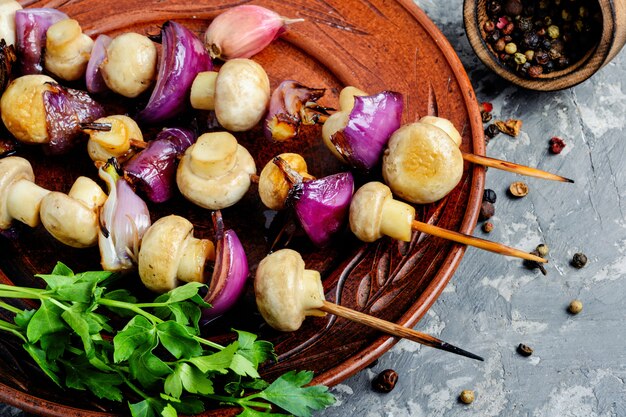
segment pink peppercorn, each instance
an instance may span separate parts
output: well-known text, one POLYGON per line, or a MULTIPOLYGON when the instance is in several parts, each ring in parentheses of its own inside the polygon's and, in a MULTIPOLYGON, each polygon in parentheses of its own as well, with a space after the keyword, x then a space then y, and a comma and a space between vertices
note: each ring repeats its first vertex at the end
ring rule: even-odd
POLYGON ((560 154, 563 149, 566 145, 564 141, 560 138, 556 137, 552 137, 549 142, 549 149, 551 153, 556 154, 560 154))

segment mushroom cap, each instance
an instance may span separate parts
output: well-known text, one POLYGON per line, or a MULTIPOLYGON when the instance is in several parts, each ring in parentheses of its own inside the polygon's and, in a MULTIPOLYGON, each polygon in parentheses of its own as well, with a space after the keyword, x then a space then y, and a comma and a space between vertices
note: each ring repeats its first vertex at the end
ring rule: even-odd
POLYGON ((127 32, 115 37, 106 49, 106 57, 101 65, 101 71, 105 84, 113 91, 126 97, 132 98, 136 97, 149 88, 152 84, 156 74, 157 62, 157 49, 153 42, 146 36, 131 32, 127 32))
POLYGON ((319 274, 315 271, 306 271, 310 273, 305 275, 305 264, 299 253, 290 249, 282 249, 269 255, 261 261, 257 269, 254 285, 257 306, 265 321, 272 327, 281 331, 294 331, 300 328, 306 316, 312 314, 311 310, 323 306, 324 297, 323 288, 319 274))
POLYGON ((460 146, 462 142, 462 138, 461 135, 450 120, 443 118, 435 116, 423 116, 419 121, 419 123, 423 123, 430 124, 437 127, 441 129, 455 142, 457 146, 460 146))
POLYGON ((80 201, 60 192, 51 192, 41 200, 40 216, 42 223, 49 233, 64 244, 77 248, 84 248, 93 246, 97 244, 99 226, 98 217, 95 210, 88 207, 80 201))
POLYGON ((215 87, 215 113, 220 124, 229 131, 247 131, 256 125, 266 113, 270 98, 270 86, 269 79, 264 69, 257 63, 249 59, 238 58, 227 61, 221 68, 218 74, 215 87))
POLYGON ((45 75, 25 75, 12 81, 4 92, 0 101, 0 114, 5 125, 11 134, 20 141, 27 143, 47 143, 49 139, 46 118, 46 112, 43 99, 43 93, 51 89, 47 83, 57 84, 55 80, 45 75))
POLYGON ((361 240, 365 242, 372 242, 377 240, 382 237, 381 227, 383 211, 383 207, 387 201, 393 198, 390 188, 384 184, 380 182, 373 181, 365 184, 356 191, 352 199, 349 212, 349 220, 351 231, 361 240))
POLYGON ((254 160, 248 151, 242 145, 237 145, 235 160, 233 167, 223 175, 209 178, 199 176, 194 173, 192 167, 191 157, 195 144, 188 148, 178 166, 176 180, 180 191, 188 200, 201 207, 213 210, 221 209, 234 205, 245 195, 251 183, 250 176, 256 172, 256 166, 254 160))
POLYGON ((7 229, 11 224, 13 218, 9 213, 8 202, 9 190, 12 185, 18 181, 23 179, 34 182, 34 175, 31 164, 25 159, 17 156, 10 156, 0 160, 0 230, 7 229))
POLYGON ((383 177, 395 195, 409 202, 421 204, 431 203, 442 198, 450 192, 460 182, 463 172, 463 158, 459 148, 446 132, 433 125, 419 122, 405 125, 392 134, 383 156, 383 177))
MULTIPOLYGON (((283 172, 271 159, 265 166, 260 174, 258 184, 258 189, 261 200, 265 206, 273 210, 281 210, 285 208, 285 203, 291 188, 290 183, 286 180, 283 172)), ((287 162, 291 168, 300 173, 307 173, 307 164, 303 157, 295 153, 284 153, 277 156, 287 162)))
POLYGON ((152 224, 143 237, 138 257, 138 267, 139 275, 144 285, 150 290, 161 293, 171 290, 177 286, 177 274, 180 262, 184 254, 185 243, 188 238, 193 236, 193 224, 184 218, 173 214, 162 218, 152 224))

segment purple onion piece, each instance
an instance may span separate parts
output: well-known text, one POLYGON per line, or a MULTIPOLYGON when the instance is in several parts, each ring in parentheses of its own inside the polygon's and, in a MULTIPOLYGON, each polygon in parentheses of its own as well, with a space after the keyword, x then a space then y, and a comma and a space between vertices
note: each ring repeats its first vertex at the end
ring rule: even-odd
POLYGON ((7 45, 4 39, 0 39, 0 96, 4 91, 10 82, 13 67, 17 59, 14 46, 12 45, 7 45))
POLYGON ((159 132, 154 140, 159 140, 164 139, 170 141, 174 146, 179 154, 183 154, 186 150, 189 147, 196 142, 197 138, 197 134, 193 130, 184 128, 166 128, 159 132))
POLYGON ((294 208, 301 224, 310 239, 316 246, 321 247, 328 245, 331 241, 334 235, 344 227, 354 189, 354 180, 351 172, 344 172, 302 183, 294 203, 294 208))
POLYGON ((109 90, 102 75, 100 67, 106 56, 106 49, 113 39, 107 35, 101 34, 95 39, 88 64, 87 65, 85 77, 86 77, 86 84, 87 90, 91 93, 102 93, 109 90))
POLYGON ((51 84, 52 88, 43 93, 43 98, 49 142, 45 144, 43 149, 47 154, 56 155, 65 153, 71 149, 84 133, 81 127, 81 123, 89 123, 105 115, 105 109, 85 92, 78 90, 63 87, 57 84, 51 84))
POLYGON ((211 304, 211 308, 204 309, 202 315, 203 320, 209 321, 221 315, 234 305, 243 292, 249 272, 247 259, 242 245, 234 230, 225 230, 220 212, 216 210, 213 214, 213 220, 216 232, 216 259, 209 289, 204 301, 211 304))
POLYGON ((368 96, 354 96, 355 104, 349 116, 348 123, 342 131, 338 131, 330 139, 338 151, 353 168, 367 172, 380 162, 384 149, 391 135, 400 127, 403 108, 402 94, 389 91, 384 91, 376 95, 368 96))
POLYGON ((48 28, 58 21, 64 20, 69 18, 66 14, 55 9, 49 8, 33 8, 18 10, 15 13, 16 40, 19 68, 22 75, 35 74, 41 74, 43 71, 42 57, 46 42, 46 35, 48 28))
POLYGON ((172 21, 168 21, 163 24, 161 32, 162 44, 162 50, 156 84, 146 108, 138 114, 138 118, 145 123, 156 123, 172 118, 185 110, 188 105, 191 86, 196 76, 200 72, 212 70, 212 61, 203 44, 192 31, 177 23, 172 21))
POLYGON ((287 80, 281 83, 273 92, 271 98, 268 113, 265 120, 264 128, 264 132, 266 139, 270 140, 282 141, 291 139, 297 136, 301 124, 310 125, 315 124, 319 118, 321 114, 326 114, 326 109, 320 106, 315 103, 325 94, 325 89, 309 88, 295 81, 287 80))
POLYGON ((168 128, 160 132, 154 140, 149 142, 147 147, 136 155, 125 164, 124 171, 131 180, 146 196, 151 201, 157 203, 165 202, 173 196, 176 185, 175 181, 177 156, 184 153, 186 149, 194 143, 197 137, 192 130, 181 128, 168 128))

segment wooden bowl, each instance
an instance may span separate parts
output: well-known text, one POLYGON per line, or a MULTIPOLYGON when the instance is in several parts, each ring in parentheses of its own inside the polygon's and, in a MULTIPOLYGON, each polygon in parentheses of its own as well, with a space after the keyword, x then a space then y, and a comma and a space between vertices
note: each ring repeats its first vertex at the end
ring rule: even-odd
POLYGON ((465 29, 469 41, 476 54, 485 65, 501 77, 517 85, 528 89, 540 91, 552 91, 568 88, 583 82, 612 60, 622 48, 626 42, 626 0, 595 0, 599 6, 602 16, 602 26, 599 41, 578 61, 563 69, 542 75, 537 78, 532 79, 519 76, 509 68, 501 63, 485 39, 484 23, 488 18, 486 10, 488 0, 464 0, 463 13, 465 29))
MULTIPOLYGON (((284 79, 294 79, 312 87, 327 87, 322 104, 337 108, 339 89, 350 84, 372 93, 387 89, 401 92, 404 97, 403 123, 412 122, 429 113, 435 96, 439 114, 453 121, 463 136, 461 150, 484 155, 483 129, 477 101, 462 65, 448 41, 412 0, 328 0, 317 2, 306 0, 260 0, 254 2, 305 22, 292 25, 287 33, 253 58, 267 70, 273 90, 284 79)), ((295 235, 288 246, 301 252, 308 268, 321 271, 327 300, 413 328, 449 282, 463 255, 465 246, 416 232, 409 244, 385 238, 366 245, 346 231, 330 247, 315 249, 304 236, 295 235)), ((244 296, 228 314, 202 330, 205 335, 218 342, 232 339, 231 328, 252 331, 273 342, 280 360, 263 368, 263 375, 271 380, 290 369, 314 370, 316 383, 333 385, 358 372, 394 345, 398 340, 355 323, 332 316, 308 319, 296 333, 278 333, 262 323, 250 284, 244 296)), ((237 2, 230 0, 122 0, 118 1, 84 0, 21 0, 27 7, 56 7, 79 21, 85 32, 95 38, 100 32, 113 36, 127 31, 156 34, 165 20, 173 19, 201 35, 213 18, 237 2)), ((111 403, 81 392, 59 389, 39 370, 14 336, 0 333, 0 400, 37 414, 47 416, 97 417, 128 415, 127 404, 111 403)), ((55 241, 42 227, 33 229, 18 223, 11 229, 0 234, 0 282, 18 285, 42 285, 32 274, 49 272, 59 259, 77 271, 100 269, 98 248, 71 249, 55 241)), ((288 216, 263 208, 254 185, 241 202, 222 211, 226 227, 235 229, 245 248, 252 276, 288 216)), ((471 235, 476 224, 484 186, 484 169, 466 163, 462 180, 448 196, 436 203, 417 207, 417 219, 471 235)), ((282 143, 267 142, 260 127, 236 137, 254 156, 258 170, 280 152, 299 152, 306 158, 311 173, 319 177, 344 170, 320 140, 320 126, 303 127, 298 140, 282 143)), ((79 174, 98 179, 84 147, 79 147, 64 157, 48 157, 37 147, 19 150, 33 165, 37 183, 49 189, 66 192, 79 174)), ((164 205, 149 204, 152 220, 174 212, 193 221, 196 237, 213 238, 209 211, 196 207, 178 195, 164 205)), ((236 415, 235 409, 219 408, 202 414, 213 416, 236 415)), ((107 97, 117 105, 125 104, 119 97, 107 97)), ((0 311, 0 318, 11 320, 11 316, 0 311)), ((128 286, 139 280, 131 275, 128 286)))

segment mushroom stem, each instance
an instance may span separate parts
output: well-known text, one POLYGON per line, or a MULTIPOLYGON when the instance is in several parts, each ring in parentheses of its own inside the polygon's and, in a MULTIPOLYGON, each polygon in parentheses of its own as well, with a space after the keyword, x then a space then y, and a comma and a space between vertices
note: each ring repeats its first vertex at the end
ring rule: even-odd
POLYGON ((26 224, 31 227, 35 227, 39 224, 40 220, 39 212, 42 200, 50 191, 45 189, 26 179, 22 179, 13 184, 9 190, 7 198, 7 209, 10 216, 14 219, 26 224))
POLYGON ((210 240, 204 239, 198 239, 190 236, 186 241, 177 271, 177 278, 182 281, 187 282, 196 282, 205 283, 204 272, 205 265, 207 260, 215 261, 215 249, 213 244, 210 240))
POLYGON ((483 361, 482 357, 447 343, 430 335, 379 318, 326 301, 324 301, 323 306, 319 308, 322 311, 357 322, 397 337, 403 338, 428 346, 470 358, 483 361))
POLYGON ((215 110, 215 94, 218 72, 214 71, 199 72, 192 84, 190 98, 191 106, 196 109, 203 110, 215 110))

